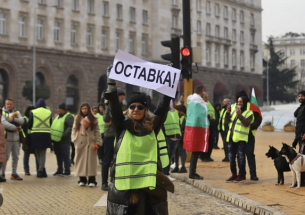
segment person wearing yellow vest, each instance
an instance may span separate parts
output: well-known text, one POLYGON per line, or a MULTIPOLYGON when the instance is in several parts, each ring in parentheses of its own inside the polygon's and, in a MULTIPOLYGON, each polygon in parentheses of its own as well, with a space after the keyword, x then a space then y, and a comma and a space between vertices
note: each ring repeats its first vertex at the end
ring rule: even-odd
MULTIPOLYGON (((104 107, 103 109, 103 104, 100 103, 98 106, 98 111, 96 115, 98 118, 98 123, 100 130, 102 140, 104 137, 104 132, 105 128, 104 130, 105 122, 103 117, 104 107)), ((98 158, 99 160, 99 164, 102 165, 103 155, 103 146, 99 146, 98 150, 97 151, 98 158)))
POLYGON ((101 137, 97 119, 93 114, 90 107, 89 103, 82 103, 76 116, 75 117, 73 126, 72 130, 71 139, 75 146, 76 155, 75 156, 75 176, 79 177, 78 186, 84 186, 88 183, 89 187, 96 187, 97 183, 96 181, 97 169, 97 157, 96 152, 97 148, 103 144, 101 137))
POLYGON ((225 121, 230 123, 229 129, 226 140, 229 142, 228 147, 228 152, 230 163, 230 168, 232 176, 225 181, 230 182, 240 182, 245 180, 245 148, 247 143, 250 130, 250 125, 253 118, 253 112, 247 109, 248 97, 239 97, 237 104, 233 109, 233 105, 227 107, 226 115, 225 121), (237 175, 236 162, 237 158, 239 171, 237 175))
MULTIPOLYGON (((24 123, 24 119, 21 115, 20 112, 15 109, 14 105, 14 101, 11 99, 6 99, 5 102, 5 106, 2 110, 2 113, 1 120, 6 130, 6 158, 8 161, 11 153, 12 155, 12 171, 10 179, 13 180, 23 180, 17 173, 17 167, 19 158, 20 146, 21 139, 20 136, 21 125, 24 123)), ((1 164, 1 174, 2 178, 5 178, 5 174, 7 162, 1 164)))
MULTIPOLYGON (((71 149, 71 156, 70 161, 72 167, 74 165, 75 151, 75 147, 73 143, 71 141, 70 145, 71 149)), ((67 112, 73 116, 74 119, 75 116, 72 112, 71 108, 67 107, 67 112)))
POLYGON ((24 123, 22 126, 22 128, 25 134, 25 141, 22 145, 22 148, 24 152, 23 163, 23 164, 25 175, 31 175, 30 170, 29 162, 30 154, 34 154, 35 158, 36 167, 36 171, 38 171, 38 164, 36 156, 35 151, 31 146, 31 130, 29 129, 28 128, 29 117, 32 110, 36 108, 30 104, 26 109, 24 113, 24 123))
POLYGON ((31 129, 31 147, 35 149, 35 153, 37 157, 38 163, 39 165, 37 175, 38 178, 45 178, 47 177, 46 168, 45 170, 46 156, 46 152, 47 148, 51 148, 51 138, 50 129, 52 122, 52 114, 50 110, 46 108, 46 104, 44 100, 45 99, 39 98, 36 103, 35 108, 30 114, 28 125, 28 128, 31 129))
MULTIPOLYGON (((175 109, 174 109, 172 100, 171 100, 168 113, 167 112, 167 117, 162 129, 165 135, 168 149, 169 156, 169 160, 172 161, 175 155, 176 150, 178 146, 179 141, 181 137, 181 130, 180 125, 179 112, 175 109)), ((174 181, 175 179, 171 177, 169 173, 170 168, 170 164, 165 168, 163 168, 163 173, 168 176, 170 180, 174 181)))
MULTIPOLYGON (((115 129, 115 137, 116 137, 113 161, 110 173, 111 179, 107 199, 107 215, 140 214, 157 214, 168 215, 167 192, 165 187, 159 187, 157 175, 164 180, 164 185, 169 184, 173 185, 169 179, 162 173, 162 168, 158 151, 157 135, 167 116, 170 101, 170 97, 163 95, 160 96, 157 108, 153 114, 148 109, 147 98, 146 94, 138 92, 134 93, 128 98, 126 115, 123 114, 117 96, 116 82, 108 78, 108 88, 104 95, 109 102, 109 107, 112 117, 112 123, 115 129)), ((110 71, 112 66, 106 70, 110 71)))
POLYGON ((230 100, 231 99, 225 98, 222 103, 222 106, 220 111, 219 118, 218 126, 217 128, 220 133, 223 143, 223 147, 225 156, 222 162, 229 162, 228 153, 228 143, 226 140, 227 135, 229 127, 229 124, 225 122, 225 117, 228 104, 229 106, 230 100))
POLYGON ((57 165, 57 171, 52 175, 57 176, 70 176, 71 173, 70 168, 70 153, 71 133, 72 129, 74 120, 74 117, 66 111, 66 104, 63 102, 58 105, 57 112, 58 115, 56 117, 53 121, 51 127, 51 139, 53 143, 55 155, 56 155, 57 165))

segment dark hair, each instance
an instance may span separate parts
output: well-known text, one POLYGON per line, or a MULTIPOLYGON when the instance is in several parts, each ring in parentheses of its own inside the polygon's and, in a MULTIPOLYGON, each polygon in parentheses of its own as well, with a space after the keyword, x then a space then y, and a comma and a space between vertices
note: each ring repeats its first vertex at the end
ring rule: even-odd
POLYGON ((7 102, 5 101, 10 101, 14 102, 14 100, 10 98, 8 98, 4 101, 7 102))
POLYGON ((196 85, 194 92, 198 94, 202 92, 204 89, 205 88, 201 85, 197 86, 196 85))
POLYGON ((95 124, 96 122, 97 124, 97 120, 96 117, 92 114, 90 105, 88 105, 90 104, 85 102, 83 103, 82 103, 76 116, 75 123, 76 121, 76 129, 79 130, 81 125, 80 123, 81 123, 82 118, 87 116, 87 117, 90 122, 90 127, 93 131, 95 124), (87 115, 84 115, 81 110, 85 105, 88 109, 87 115))

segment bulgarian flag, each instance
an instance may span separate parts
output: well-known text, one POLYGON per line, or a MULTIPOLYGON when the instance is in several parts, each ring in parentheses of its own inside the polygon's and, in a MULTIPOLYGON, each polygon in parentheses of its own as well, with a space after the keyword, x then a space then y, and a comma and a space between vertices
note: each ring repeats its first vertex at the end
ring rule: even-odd
POLYGON ((200 95, 195 93, 192 95, 188 96, 187 101, 187 112, 186 123, 185 127, 183 145, 184 143, 184 149, 188 151, 195 152, 197 151, 206 152, 208 151, 209 129, 208 111, 206 102, 202 99, 200 95))
POLYGON ((252 88, 252 91, 250 101, 250 111, 251 109, 254 113, 255 112, 259 113, 262 118, 262 116, 261 112, 258 106, 258 103, 256 99, 254 88, 252 88))

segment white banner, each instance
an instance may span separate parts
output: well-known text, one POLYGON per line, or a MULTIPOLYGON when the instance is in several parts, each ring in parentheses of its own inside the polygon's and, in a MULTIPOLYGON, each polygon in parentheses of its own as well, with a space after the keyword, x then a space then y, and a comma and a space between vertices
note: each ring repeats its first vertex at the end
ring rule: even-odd
POLYGON ((113 64, 110 74, 109 78, 134 85, 151 89, 155 90, 161 93, 169 96, 173 98, 175 97, 177 86, 179 82, 180 74, 181 71, 177 69, 170 66, 159 64, 149 62, 134 56, 128 53, 119 50, 116 55, 113 64))

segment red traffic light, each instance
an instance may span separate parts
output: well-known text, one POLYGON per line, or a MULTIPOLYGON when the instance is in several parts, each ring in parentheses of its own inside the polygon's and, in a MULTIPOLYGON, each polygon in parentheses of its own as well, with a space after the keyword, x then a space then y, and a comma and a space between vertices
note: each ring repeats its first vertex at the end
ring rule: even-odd
POLYGON ((181 48, 180 53, 183 55, 181 56, 187 57, 191 55, 190 50, 190 49, 186 47, 182 47, 184 48, 181 48))

